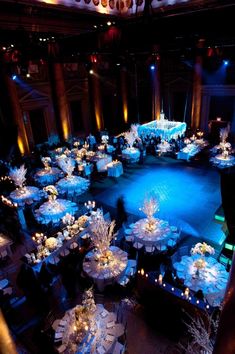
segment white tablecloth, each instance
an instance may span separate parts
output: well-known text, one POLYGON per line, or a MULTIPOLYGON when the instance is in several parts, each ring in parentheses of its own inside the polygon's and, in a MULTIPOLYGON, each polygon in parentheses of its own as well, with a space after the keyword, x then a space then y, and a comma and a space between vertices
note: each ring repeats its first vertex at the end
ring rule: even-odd
POLYGON ((140 151, 138 149, 134 148, 127 148, 122 151, 122 158, 127 160, 129 162, 137 162, 139 159, 140 155, 140 151))
POLYGON ((86 274, 93 279, 95 283, 101 292, 103 290, 105 285, 111 284, 118 280, 124 274, 127 267, 128 258, 127 253, 119 248, 114 246, 110 246, 110 250, 112 251, 114 258, 110 263, 105 266, 101 265, 97 260, 97 255, 94 250, 90 251, 86 256, 83 263, 83 269, 86 274))
POLYGON ((96 160, 96 164, 97 170, 98 172, 102 172, 107 170, 107 166, 111 161, 112 163, 112 157, 109 155, 104 156, 106 157, 101 157, 100 159, 99 156, 96 160))
POLYGON ((157 151, 161 153, 165 153, 171 151, 171 146, 167 141, 163 141, 163 142, 157 145, 157 151))
POLYGON ((187 286, 194 291, 202 290, 208 301, 212 306, 218 304, 222 301, 228 280, 229 273, 228 273, 223 265, 218 262, 215 258, 211 257, 205 257, 206 263, 206 267, 198 272, 200 273, 199 279, 196 275, 196 270, 198 269, 194 266, 194 262, 202 256, 196 255, 192 256, 183 256, 180 262, 173 263, 173 265, 177 272, 178 277, 183 279, 186 286, 187 286))
POLYGON ((75 308, 72 309, 66 312, 64 317, 58 321, 55 330, 55 342, 62 343, 57 349, 59 353, 82 354, 104 354, 112 352, 114 346, 119 336, 124 333, 124 328, 122 324, 116 324, 117 319, 115 314, 106 310, 101 303, 96 305, 96 310, 94 314, 94 324, 93 333, 89 330, 81 343, 76 343, 73 341, 73 337, 75 321, 75 308))
POLYGON ((187 146, 182 149, 182 150, 178 152, 177 157, 177 159, 189 160, 189 159, 197 154, 200 150, 200 146, 195 144, 188 144, 187 146))
POLYGON ((47 224, 51 222, 56 223, 60 222, 61 218, 67 213, 74 215, 77 210, 78 209, 76 204, 68 200, 62 199, 58 199, 55 201, 48 201, 42 204, 39 208, 39 209, 35 210, 35 216, 38 221, 38 222, 42 223, 47 224))
POLYGON ((230 167, 235 165, 235 157, 231 155, 228 156, 228 158, 223 158, 222 154, 218 154, 210 159, 211 162, 215 165, 220 168, 225 168, 230 167))
POLYGON ((112 162, 107 165, 108 176, 113 177, 118 177, 123 174, 123 166, 121 162, 112 162))
POLYGON ((179 122, 169 121, 165 119, 163 120, 159 119, 161 120, 155 120, 145 124, 139 126, 138 129, 139 135, 141 135, 145 136, 150 134, 154 134, 156 136, 160 136, 164 139, 165 139, 169 140, 173 138, 177 138, 178 136, 182 136, 185 132, 187 124, 183 122, 179 122))
POLYGON ((36 172, 34 176, 34 179, 39 183, 42 185, 47 185, 54 184, 62 175, 63 177, 63 172, 57 168, 53 167, 52 168, 48 170, 44 169, 41 169, 36 172))
POLYGON ((39 188, 32 186, 27 186, 20 189, 17 189, 10 193, 10 198, 13 202, 18 204, 19 206, 23 206, 26 204, 30 204, 34 202, 35 201, 39 201, 42 197, 44 195, 43 191, 40 191, 39 188))
POLYGON ((80 176, 72 176, 70 177, 66 177, 60 180, 56 183, 56 186, 59 192, 62 194, 69 195, 67 196, 79 195, 83 193, 88 189, 90 181, 80 176))
POLYGON ((157 222, 155 230, 150 232, 146 230, 146 227, 147 219, 145 218, 137 221, 134 225, 132 229, 133 236, 135 241, 147 246, 151 247, 152 246, 160 246, 159 248, 167 244, 168 240, 173 236, 172 233, 171 229, 168 222, 161 220, 157 219, 156 218, 157 222))

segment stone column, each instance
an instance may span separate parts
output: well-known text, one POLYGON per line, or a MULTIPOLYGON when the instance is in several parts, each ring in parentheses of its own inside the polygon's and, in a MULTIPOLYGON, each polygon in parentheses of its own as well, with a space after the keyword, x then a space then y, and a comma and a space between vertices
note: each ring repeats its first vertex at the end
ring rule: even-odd
POLYGON ((198 41, 197 48, 197 52, 195 60, 194 70, 193 85, 192 103, 191 120, 191 124, 193 129, 196 129, 200 128, 200 124, 201 102, 201 97, 202 75, 202 65, 203 61, 202 58, 201 51, 204 46, 205 39, 201 39, 198 41))
MULTIPOLYGON (((16 76, 14 81, 7 69, 7 65, 2 57, 0 60, 0 64, 1 68, 0 73, 2 84, 2 90, 5 90, 5 97, 6 101, 4 103, 4 116, 9 120, 7 125, 10 126, 11 124, 12 119, 17 127, 17 142, 19 150, 22 155, 27 154, 30 152, 29 144, 25 127, 23 117, 23 115, 20 104, 17 91, 17 84, 21 84, 19 80, 16 76)), ((10 62, 8 65, 12 65, 10 62)))
POLYGON ((89 72, 90 77, 91 89, 91 96, 90 96, 92 101, 91 104, 93 105, 96 125, 97 130, 102 130, 104 127, 103 115, 102 110, 102 97, 101 93, 100 80, 98 72, 98 67, 97 63, 93 63, 92 68, 89 72))
POLYGON ((128 103, 127 86, 127 72, 126 68, 122 67, 120 71, 121 79, 121 88, 122 106, 122 110, 124 123, 127 124, 128 122, 128 103))
POLYGON ((2 312, 0 309, 0 329, 1 327, 0 336, 0 353, 15 354, 17 354, 17 352, 15 344, 13 339, 11 335, 8 327, 2 312))
POLYGON ((158 120, 160 119, 161 105, 161 100, 160 81, 160 58, 159 54, 156 54, 154 57, 154 63, 152 64, 154 68, 155 69, 151 70, 152 80, 152 120, 158 120))
POLYGON ((69 107, 66 94, 64 78, 63 65, 60 61, 59 56, 59 50, 58 46, 55 42, 51 42, 48 44, 49 64, 49 71, 51 78, 52 91, 53 95, 53 100, 58 123, 59 127, 59 131, 62 139, 66 141, 68 140, 71 134, 70 113, 69 107))

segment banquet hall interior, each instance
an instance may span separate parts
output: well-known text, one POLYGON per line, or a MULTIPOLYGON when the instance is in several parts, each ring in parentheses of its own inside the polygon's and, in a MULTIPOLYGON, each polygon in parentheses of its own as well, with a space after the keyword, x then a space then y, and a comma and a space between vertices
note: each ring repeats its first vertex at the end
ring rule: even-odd
POLYGON ((1 0, 0 5, 0 338, 0 353, 7 354, 206 354, 235 354, 235 262, 233 258, 235 243, 235 33, 232 26, 235 14, 235 1, 225 0, 1 0))

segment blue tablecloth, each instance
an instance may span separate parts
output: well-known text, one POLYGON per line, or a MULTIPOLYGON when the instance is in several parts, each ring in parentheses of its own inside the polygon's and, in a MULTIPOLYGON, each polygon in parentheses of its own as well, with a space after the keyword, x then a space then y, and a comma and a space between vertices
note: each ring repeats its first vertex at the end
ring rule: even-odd
POLYGON ((42 223, 47 224, 51 222, 56 223, 60 222, 62 217, 67 213, 74 215, 75 213, 78 209, 77 205, 75 203, 68 200, 62 199, 58 199, 54 201, 48 201, 42 204, 39 208, 39 209, 35 210, 35 216, 38 221, 38 222, 42 223))

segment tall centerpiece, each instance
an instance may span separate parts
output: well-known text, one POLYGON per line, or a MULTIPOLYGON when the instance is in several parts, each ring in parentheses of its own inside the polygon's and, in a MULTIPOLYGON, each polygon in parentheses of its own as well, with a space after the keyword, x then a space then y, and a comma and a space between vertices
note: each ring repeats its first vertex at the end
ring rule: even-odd
POLYGON ((74 327, 74 331, 75 341, 79 344, 83 339, 88 331, 93 332, 93 331, 95 327, 95 317, 94 315, 96 310, 96 306, 92 289, 89 289, 85 291, 83 295, 82 304, 76 306, 74 314, 75 318, 74 327))
POLYGON ((126 140, 130 147, 131 148, 133 148, 133 145, 135 141, 138 137, 138 125, 134 124, 132 124, 130 130, 124 133, 124 136, 126 140))
POLYGON ((75 160, 72 160, 74 159, 68 157, 68 158, 59 159, 58 162, 59 167, 63 170, 63 172, 67 174, 67 178, 71 178, 75 167, 75 160))
POLYGON ((25 180, 26 180, 26 176, 27 170, 24 165, 21 165, 19 168, 15 167, 10 169, 9 176, 13 181, 16 187, 20 189, 23 193, 24 192, 24 188, 23 188, 25 180))
POLYGON ((96 217, 92 220, 90 224, 90 228, 92 236, 92 242, 95 247, 97 251, 97 260, 100 264, 105 266, 106 265, 112 260, 112 253, 110 249, 110 245, 112 240, 115 236, 114 232, 115 222, 116 221, 106 221, 103 216, 103 215, 98 216, 100 217, 96 217))
POLYGON ((226 159, 230 156, 229 155, 231 149, 231 145, 227 140, 230 128, 229 124, 227 127, 220 129, 220 142, 219 147, 221 148, 222 152, 222 156, 225 160, 226 159))
POLYGON ((47 191, 48 199, 48 200, 52 202, 55 201, 56 201, 58 193, 58 192, 55 186, 53 185, 49 185, 43 188, 43 189, 46 193, 47 191))
POLYGON ((50 171, 51 169, 50 162, 51 164, 51 158, 49 157, 42 157, 41 160, 43 164, 46 171, 50 171))
POLYGON ((155 197, 145 198, 143 205, 140 209, 147 217, 146 227, 145 225, 146 230, 150 232, 154 231, 156 227, 157 221, 154 217, 154 215, 159 209, 159 204, 158 200, 155 197))
POLYGON ((194 266, 196 269, 196 274, 199 278, 200 274, 200 270, 204 269, 206 265, 206 261, 205 257, 206 253, 210 254, 214 254, 215 252, 214 248, 206 243, 205 242, 201 243, 197 243, 194 247, 191 248, 191 254, 193 255, 197 254, 201 256, 194 261, 194 266))

